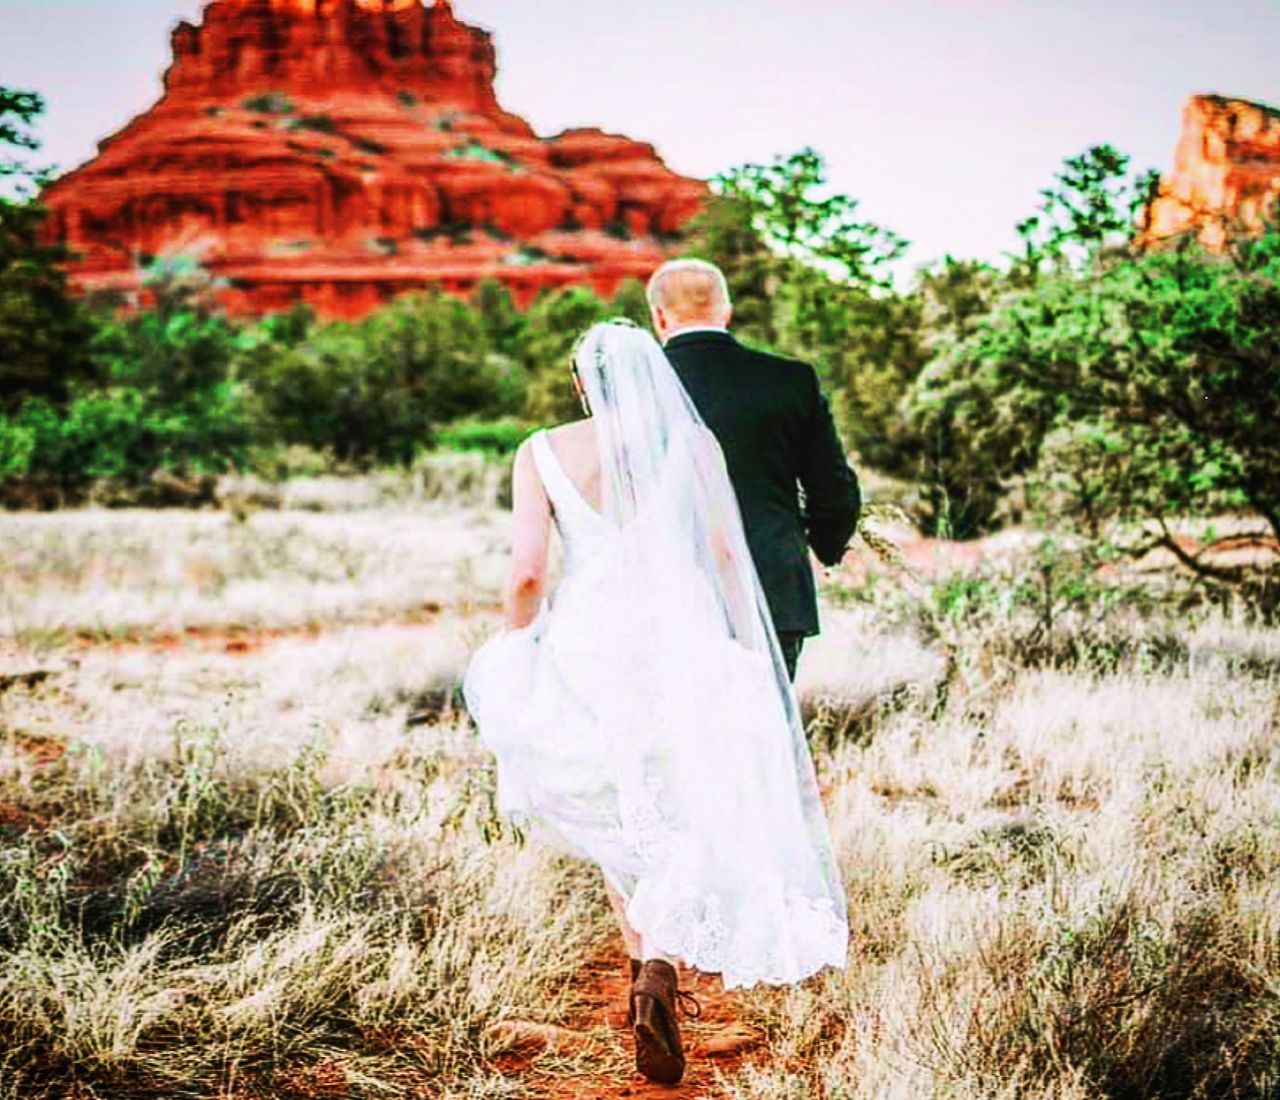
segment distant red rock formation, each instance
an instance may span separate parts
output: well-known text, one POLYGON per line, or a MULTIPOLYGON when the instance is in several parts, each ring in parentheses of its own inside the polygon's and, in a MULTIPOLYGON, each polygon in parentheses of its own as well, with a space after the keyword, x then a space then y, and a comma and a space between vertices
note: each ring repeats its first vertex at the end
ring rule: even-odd
POLYGON ((502 110, 495 95, 496 54, 490 34, 458 21, 448 0, 424 8, 422 0, 213 0, 199 27, 183 22, 173 31, 173 61, 160 102, 100 146, 100 156, 54 183, 46 192, 51 234, 73 249, 72 280, 83 291, 116 291, 138 301, 144 267, 152 256, 183 254, 197 258, 223 283, 225 302, 234 313, 257 314, 307 302, 327 317, 359 317, 404 289, 435 285, 463 294, 486 278, 498 278, 524 303, 542 289, 582 283, 610 295, 624 279, 646 277, 667 255, 706 196, 705 184, 673 174, 649 145, 594 130, 575 130, 542 140, 523 119, 502 110))
POLYGON ((1257 232, 1280 199, 1280 110, 1255 103, 1216 96, 1195 96, 1187 104, 1173 172, 1163 179, 1159 195, 1149 209, 1143 240, 1149 244, 1195 232, 1207 247, 1220 249, 1233 229, 1257 232))

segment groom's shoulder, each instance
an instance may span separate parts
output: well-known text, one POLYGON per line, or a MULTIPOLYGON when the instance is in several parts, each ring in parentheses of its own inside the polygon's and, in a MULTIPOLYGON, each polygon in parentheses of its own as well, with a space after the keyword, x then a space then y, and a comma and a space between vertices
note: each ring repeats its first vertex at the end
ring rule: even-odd
POLYGON ((818 375, 812 364, 796 358, 782 355, 768 350, 757 348, 738 342, 738 346, 744 358, 761 371, 767 372, 780 380, 791 384, 808 386, 812 384, 818 375))
POLYGON ((711 337, 677 339, 666 347, 667 355, 679 374, 686 379, 709 370, 715 373, 726 369, 739 376, 749 376, 759 384, 790 389, 810 389, 817 384, 817 372, 811 364, 746 343, 735 335, 724 335, 711 337))

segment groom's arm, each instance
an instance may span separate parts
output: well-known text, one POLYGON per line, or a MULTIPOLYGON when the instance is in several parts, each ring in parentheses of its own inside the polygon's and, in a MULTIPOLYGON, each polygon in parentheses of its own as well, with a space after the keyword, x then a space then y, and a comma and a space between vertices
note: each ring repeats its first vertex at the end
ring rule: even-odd
POLYGON ((802 435, 799 480, 804 493, 804 521, 807 540, 814 553, 824 565, 833 566, 840 563, 856 530, 862 503, 861 493, 857 477, 849 464, 825 396, 822 392, 816 372, 808 368, 808 383, 810 387, 808 422, 802 435))

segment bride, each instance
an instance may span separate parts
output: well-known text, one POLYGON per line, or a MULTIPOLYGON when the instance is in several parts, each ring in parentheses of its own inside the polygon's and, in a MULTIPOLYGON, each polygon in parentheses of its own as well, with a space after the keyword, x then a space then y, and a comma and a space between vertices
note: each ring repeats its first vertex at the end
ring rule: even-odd
POLYGON ((465 680, 466 702, 498 764, 500 806, 513 822, 600 866, 631 960, 631 1010, 638 1070, 651 1080, 673 1085, 683 1076, 684 1060, 676 1018, 678 961, 721 977, 726 988, 793 983, 847 959, 846 905, 794 696, 746 543, 738 508, 718 445, 700 420, 656 340, 627 322, 594 326, 577 345, 572 372, 587 418, 531 437, 516 455, 514 478, 514 538, 505 630, 476 653, 465 680), (548 548, 553 525, 564 546, 564 574, 548 606, 548 548))

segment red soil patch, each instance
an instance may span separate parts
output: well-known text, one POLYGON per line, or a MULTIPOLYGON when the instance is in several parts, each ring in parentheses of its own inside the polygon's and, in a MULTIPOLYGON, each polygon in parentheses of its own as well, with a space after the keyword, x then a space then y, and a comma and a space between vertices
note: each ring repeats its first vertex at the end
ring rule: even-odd
POLYGON ((0 828, 11 828, 24 831, 29 829, 40 830, 44 829, 48 823, 42 818, 25 810, 20 806, 14 803, 0 802, 0 828))
MULTIPOLYGON (((900 558, 893 566, 885 563, 866 547, 847 555, 836 574, 847 586, 859 587, 879 573, 904 574, 908 583, 934 581, 952 574, 975 574, 985 565, 1004 564, 1024 558, 1026 550, 1034 545, 1034 536, 1011 529, 999 535, 966 543, 908 535, 898 531, 889 532, 889 541, 895 544, 900 558)), ((1280 563, 1280 541, 1266 534, 1228 535, 1209 544, 1180 533, 1172 539, 1182 553, 1210 567, 1244 569, 1270 568, 1280 563)), ((1126 562, 1100 566, 1098 576, 1115 578, 1130 572, 1157 573, 1180 571, 1186 568, 1168 548, 1157 547, 1126 562)))
POLYGON ((673 1088, 652 1084, 634 1071, 634 1044, 626 1019, 630 983, 627 960, 616 947, 587 966, 582 973, 584 1008, 567 1029, 546 1029, 545 1037, 558 1055, 573 1054, 572 1046, 598 1045, 610 1068, 566 1077, 562 1058, 543 1070, 537 1030, 531 1031, 525 1049, 507 1052, 494 1059, 495 1066, 508 1076, 521 1080, 521 1096, 534 1100, 640 1100, 707 1097, 720 1076, 732 1076, 762 1043, 762 1037, 738 1019, 735 996, 723 989, 719 977, 681 968, 681 988, 695 994, 702 1010, 698 1020, 680 1020, 687 1062, 684 1082, 673 1088), (602 1023, 607 1031, 602 1041, 597 1042, 602 1023))
POLYGON ((857 588, 868 582, 873 576, 884 574, 898 575, 909 584, 931 581, 950 574, 976 572, 992 555, 989 542, 958 542, 904 535, 899 531, 888 533, 888 541, 895 545, 899 558, 893 565, 880 560, 871 549, 864 547, 847 555, 835 573, 844 584, 857 588))
MULTIPOLYGON (((50 767, 60 762, 67 752, 67 745, 64 739, 56 737, 42 737, 10 731, 8 738, 18 750, 26 755, 39 767, 50 767)), ((50 823, 40 816, 27 810, 17 803, 0 801, 0 829, 30 830, 43 831, 50 823)))
POLYGON ((67 745, 64 739, 57 737, 45 737, 23 734, 13 734, 13 740, 17 748, 23 752, 39 766, 49 766, 58 762, 66 755, 67 745))
POLYGON ((252 655, 274 643, 291 640, 318 640, 340 629, 348 628, 407 627, 431 625, 446 609, 437 601, 428 601, 417 608, 398 615, 337 622, 317 622, 282 628, 262 628, 195 626, 178 631, 154 632, 143 629, 109 639, 87 632, 74 636, 74 649, 81 651, 105 647, 118 652, 133 650, 176 652, 187 650, 220 651, 232 655, 252 655))

